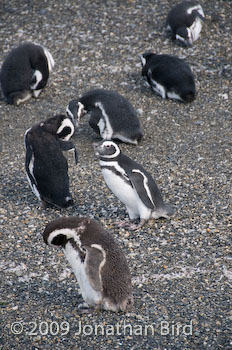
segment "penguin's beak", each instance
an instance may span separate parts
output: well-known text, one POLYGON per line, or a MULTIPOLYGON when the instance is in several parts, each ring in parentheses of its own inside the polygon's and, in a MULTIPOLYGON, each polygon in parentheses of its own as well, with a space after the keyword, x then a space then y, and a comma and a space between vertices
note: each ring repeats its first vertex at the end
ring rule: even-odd
POLYGON ((95 143, 92 143, 93 148, 96 155, 99 156, 101 147, 101 143, 97 142, 93 142, 95 143))

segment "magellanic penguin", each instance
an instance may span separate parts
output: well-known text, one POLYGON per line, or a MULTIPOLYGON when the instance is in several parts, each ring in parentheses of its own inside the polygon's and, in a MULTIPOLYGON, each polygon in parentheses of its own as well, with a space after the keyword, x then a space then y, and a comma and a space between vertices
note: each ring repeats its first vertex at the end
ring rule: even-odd
POLYGON ((168 14, 166 22, 166 27, 167 31, 171 33, 173 40, 177 40, 180 43, 185 46, 192 46, 193 42, 198 39, 202 28, 202 23, 204 20, 204 13, 202 8, 200 4, 195 1, 183 1, 172 8, 168 14))
POLYGON ((67 259, 71 266, 79 284, 82 296, 87 305, 85 306, 92 306, 116 312, 121 311, 127 311, 133 306, 133 300, 130 271, 125 256, 120 248, 113 238, 110 233, 106 232, 102 226, 97 221, 82 217, 61 217, 49 223, 46 227, 43 236, 45 243, 54 247, 61 247, 67 259))
POLYGON ((24 102, 33 96, 33 97, 37 98, 42 90, 46 86, 49 76, 49 74, 52 70, 54 66, 54 60, 50 52, 44 47, 33 43, 27 42, 13 49, 7 56, 2 65, 0 75, 0 81, 3 94, 9 104, 19 105, 20 103, 24 102))
POLYGON ((114 91, 99 89, 86 92, 80 99, 70 101, 67 110, 68 115, 79 121, 81 116, 86 113, 90 113, 89 124, 93 130, 103 138, 101 139, 117 139, 123 142, 137 145, 143 135, 140 126, 140 122, 134 109, 130 102, 122 95, 114 91))
POLYGON ((158 54, 147 52, 140 56, 142 64, 142 75, 145 79, 145 80, 152 89, 164 99, 169 98, 178 100, 184 102, 191 102, 195 99, 196 93, 195 83, 193 74, 188 64, 184 60, 179 58, 175 56, 158 54))
POLYGON ((164 202, 160 192, 152 176, 139 164, 127 156, 122 154, 117 144, 112 141, 101 141, 103 142, 93 144, 96 155, 99 157, 101 170, 105 181, 110 190, 114 193, 116 197, 125 204, 130 219, 133 220, 140 218, 140 225, 130 225, 130 229, 137 229, 143 226, 146 221, 150 219, 157 219, 161 217, 168 218, 175 213, 172 207, 164 202))
POLYGON ((68 141, 74 132, 74 126, 71 120, 66 115, 56 115, 34 126, 25 132, 25 146, 26 152, 25 167, 29 183, 33 192, 42 203, 42 205, 45 209, 47 203, 49 203, 59 207, 67 207, 74 204, 69 189, 68 163, 62 152, 71 150, 74 151, 75 158, 75 162, 77 165, 77 152, 75 147, 71 141, 68 141))

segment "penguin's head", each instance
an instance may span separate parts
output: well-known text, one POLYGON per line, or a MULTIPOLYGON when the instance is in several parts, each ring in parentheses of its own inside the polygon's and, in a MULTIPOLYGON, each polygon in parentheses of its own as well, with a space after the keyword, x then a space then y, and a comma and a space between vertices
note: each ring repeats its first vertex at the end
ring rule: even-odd
POLYGON ((66 109, 66 112, 70 119, 72 119, 73 122, 76 127, 79 125, 81 117, 87 113, 88 112, 84 109, 84 105, 81 102, 76 99, 74 99, 70 101, 66 109))
POLYGON ((155 54, 153 53, 149 51, 150 52, 146 52, 143 54, 139 55, 141 62, 143 68, 147 63, 150 58, 155 54))
POLYGON ((119 155, 121 151, 116 143, 110 140, 104 140, 97 143, 93 143, 93 147, 96 155, 101 159, 106 158, 108 159, 115 158, 119 155))
POLYGON ((193 46, 192 45, 192 40, 191 33, 190 29, 184 26, 181 27, 177 29, 175 39, 176 37, 177 42, 184 46, 189 47, 193 46))
POLYGON ((86 225, 89 219, 78 217, 61 217, 48 223, 43 233, 43 238, 45 243, 50 246, 56 247, 60 247, 65 248, 66 244, 70 242, 75 245, 80 249, 82 249, 81 236, 86 229, 86 225))
POLYGON ((72 120, 66 116, 64 115, 57 115, 48 119, 40 124, 40 127, 44 129, 45 131, 58 136, 58 138, 60 138, 66 141, 67 141, 71 138, 74 133, 75 129, 75 127, 72 120))

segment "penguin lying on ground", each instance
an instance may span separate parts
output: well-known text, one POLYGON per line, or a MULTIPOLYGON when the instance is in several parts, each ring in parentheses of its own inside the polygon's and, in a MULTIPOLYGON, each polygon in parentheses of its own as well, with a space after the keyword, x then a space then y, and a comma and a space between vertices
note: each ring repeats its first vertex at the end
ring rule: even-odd
POLYGON ((29 183, 33 192, 42 203, 42 205, 45 209, 47 203, 55 205, 59 207, 67 207, 73 205, 73 201, 69 189, 68 163, 62 152, 70 150, 74 151, 75 158, 75 162, 77 165, 77 152, 73 143, 69 141, 74 132, 74 126, 71 120, 64 115, 58 115, 48 119, 45 121, 35 125, 25 132, 25 142, 26 154, 25 167, 29 183))
POLYGON ((105 181, 110 190, 125 204, 130 219, 133 220, 140 218, 140 225, 130 225, 130 229, 137 229, 143 226, 146 221, 150 219, 157 219, 161 217, 168 218, 175 213, 172 207, 164 203, 160 192, 155 182, 150 174, 139 164, 122 153, 121 152, 117 144, 112 141, 101 141, 103 142, 93 144, 96 155, 99 157, 101 170, 105 181))
POLYGON ((67 110, 68 115, 79 120, 84 113, 89 113, 90 115, 89 124, 96 133, 100 135, 103 139, 119 139, 120 141, 137 145, 143 135, 140 127, 140 123, 134 108, 128 100, 117 92, 101 89, 95 89, 97 90, 92 90, 86 93, 79 99, 70 101, 67 110))
POLYGON ((194 77, 192 72, 188 64, 184 60, 179 58, 175 56, 167 55, 160 55, 148 52, 140 56, 143 68, 142 69, 142 75, 153 90, 165 99, 167 98, 179 100, 183 102, 192 102, 195 98, 196 93, 194 77))
POLYGON ((50 222, 46 227, 43 236, 45 243, 51 246, 62 248, 65 255, 71 266, 80 286, 82 296, 88 306, 94 306, 115 312, 128 310, 132 307, 133 303, 131 280, 130 271, 125 256, 110 234, 97 222, 83 217, 63 217, 50 222))
POLYGON ((21 103, 26 101, 32 96, 36 98, 38 97, 42 89, 46 86, 49 76, 49 74, 54 66, 54 61, 52 56, 48 50, 42 46, 28 42, 30 43, 25 43, 12 50, 5 59, 2 65, 0 75, 0 81, 3 94, 9 104, 19 105, 21 103))
POLYGON ((168 14, 166 22, 166 28, 168 32, 171 32, 172 38, 174 40, 176 39, 177 41, 186 46, 191 46, 199 37, 202 27, 202 23, 204 20, 204 13, 202 7, 197 2, 193 1, 183 1, 172 8, 168 14))

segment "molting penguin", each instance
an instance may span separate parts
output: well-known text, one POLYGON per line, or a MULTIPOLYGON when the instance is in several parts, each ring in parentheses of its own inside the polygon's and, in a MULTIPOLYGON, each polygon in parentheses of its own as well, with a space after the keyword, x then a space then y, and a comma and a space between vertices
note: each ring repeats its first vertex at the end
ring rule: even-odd
POLYGON ((164 99, 168 98, 173 99, 179 100, 183 102, 191 102, 195 99, 196 91, 194 77, 192 72, 188 64, 184 60, 179 58, 175 56, 167 55, 160 55, 148 52, 140 56, 142 64, 142 75, 145 79, 149 86, 164 99))
POLYGON ((74 126, 71 120, 64 115, 58 115, 48 119, 45 121, 35 125, 25 132, 25 144, 26 154, 25 167, 29 183, 33 192, 39 200, 41 200, 43 207, 46 207, 46 202, 61 207, 67 207, 73 205, 73 201, 69 189, 68 163, 62 152, 71 150, 74 151, 75 158, 75 162, 77 165, 77 152, 73 143, 69 140, 74 132, 74 126))
POLYGON ((3 94, 9 104, 19 105, 21 103, 26 101, 32 96, 36 98, 38 97, 41 91, 46 85, 49 77, 49 73, 51 72, 54 65, 54 61, 52 56, 48 50, 42 46, 28 42, 30 43, 25 43, 12 50, 5 59, 2 65, 0 75, 0 81, 3 94))
POLYGON ((112 141, 103 141, 93 145, 96 154, 100 160, 100 165, 103 176, 107 185, 110 189, 125 205, 131 220, 134 220, 140 218, 140 225, 131 225, 130 228, 135 229, 142 227, 145 222, 150 219, 157 219, 161 217, 168 218, 175 213, 174 211, 169 205, 164 203, 160 192, 155 182, 150 174, 139 164, 122 153, 121 152, 117 144, 112 141))
POLYGON ((204 13, 202 7, 197 2, 193 1, 183 1, 172 8, 168 14, 166 22, 166 27, 168 32, 171 32, 172 38, 174 40, 176 39, 177 41, 186 46, 191 46, 199 37, 202 27, 202 23, 204 20, 204 13))
POLYGON ((80 286, 82 296, 88 306, 94 306, 115 312, 122 311, 126 311, 132 307, 133 301, 130 271, 125 256, 110 234, 104 230, 102 226, 97 222, 83 217, 63 217, 50 222, 46 227, 43 236, 45 243, 51 246, 62 248, 65 255, 71 266, 80 286))
POLYGON ((78 117, 78 122, 81 116, 86 112, 90 114, 89 124, 96 133, 100 135, 103 139, 119 139, 120 141, 137 145, 143 135, 140 127, 140 123, 134 108, 128 100, 117 92, 101 89, 95 89, 97 90, 92 90, 86 93, 78 100, 71 100, 67 108, 67 113, 75 119, 78 117))

